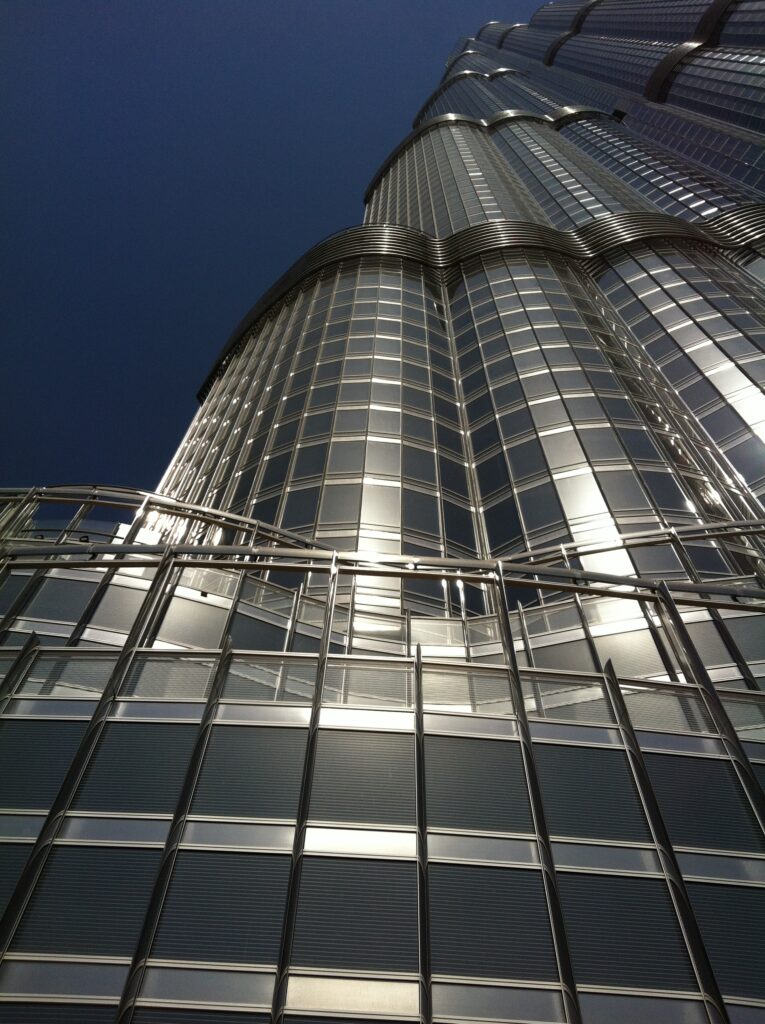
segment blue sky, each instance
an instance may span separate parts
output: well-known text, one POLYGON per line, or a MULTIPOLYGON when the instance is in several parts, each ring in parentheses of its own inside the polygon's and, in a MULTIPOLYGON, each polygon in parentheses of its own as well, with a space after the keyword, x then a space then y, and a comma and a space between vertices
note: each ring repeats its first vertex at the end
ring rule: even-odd
POLYGON ((5 0, 0 9, 0 260, 2 376, 0 486, 93 482, 154 488, 196 408, 195 394, 228 334, 257 298, 303 251, 328 234, 361 221, 363 192, 377 167, 409 129, 413 116, 440 78, 446 56, 460 36, 472 34, 487 20, 526 21, 539 4, 488 0, 110 0, 5 0))

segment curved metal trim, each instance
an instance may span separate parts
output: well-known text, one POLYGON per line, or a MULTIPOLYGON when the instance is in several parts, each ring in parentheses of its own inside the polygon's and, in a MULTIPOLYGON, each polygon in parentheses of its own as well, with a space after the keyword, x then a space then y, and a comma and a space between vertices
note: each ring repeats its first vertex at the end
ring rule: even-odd
POLYGON ((526 23, 514 23, 507 28, 500 36, 496 44, 497 48, 502 48, 507 37, 512 31, 521 27, 528 27, 526 23))
POLYGON ((704 45, 700 42, 689 41, 680 44, 667 53, 654 69, 647 82, 643 94, 646 99, 655 102, 664 102, 671 78, 677 65, 693 52, 704 45))
POLYGON ((418 112, 413 121, 413 129, 417 128, 428 107, 456 80, 461 77, 474 76, 490 81, 499 76, 510 74, 514 75, 521 73, 517 68, 501 67, 489 72, 481 72, 469 69, 457 72, 449 77, 443 79, 439 85, 429 96, 418 112))
POLYGON ((417 113, 413 121, 413 128, 417 127, 420 120, 423 116, 428 107, 433 102, 456 80, 463 77, 474 76, 486 79, 489 77, 486 73, 476 71, 469 69, 465 69, 454 74, 447 78, 443 79, 436 89, 430 94, 417 113))
POLYGON ((685 221, 663 213, 623 213, 592 220, 580 228, 564 232, 548 226, 524 221, 492 221, 472 226, 441 240, 402 225, 370 224, 353 227, 324 239, 297 260, 261 298, 237 326, 213 365, 198 394, 200 402, 246 331, 278 301, 308 276, 333 263, 365 256, 393 257, 414 260, 437 272, 446 270, 476 255, 502 249, 542 249, 573 259, 590 259, 616 247, 653 238, 695 241, 723 248, 740 248, 765 235, 765 204, 753 204, 727 211, 703 223, 685 221))
POLYGON ((446 77, 456 62, 463 56, 471 54, 478 54, 482 55, 480 50, 469 49, 464 49, 459 53, 450 58, 446 63, 442 79, 446 77))
POLYGON ((477 118, 467 115, 448 113, 437 115, 423 122, 413 129, 391 153, 375 173, 364 194, 364 204, 368 203, 374 190, 383 176, 402 152, 417 140, 421 135, 434 128, 446 123, 467 124, 483 129, 491 129, 500 124, 515 120, 531 120, 548 125, 556 130, 577 119, 595 116, 612 118, 613 115, 597 109, 583 106, 562 106, 546 114, 516 109, 499 110, 489 118, 477 118))
POLYGON ((485 29, 493 25, 498 25, 502 23, 498 20, 490 20, 489 22, 485 23, 479 28, 474 37, 476 40, 480 40, 481 34, 485 29))
POLYGON ((542 59, 542 63, 546 65, 552 64, 555 56, 562 45, 570 38, 580 33, 583 25, 587 17, 591 11, 601 0, 590 0, 585 3, 576 11, 567 31, 560 35, 550 46, 542 59))
POLYGON ((734 0, 712 0, 699 19, 690 40, 679 44, 660 61, 649 78, 644 90, 644 98, 659 103, 665 102, 675 72, 679 64, 698 49, 708 46, 713 40, 721 25, 723 16, 734 0))

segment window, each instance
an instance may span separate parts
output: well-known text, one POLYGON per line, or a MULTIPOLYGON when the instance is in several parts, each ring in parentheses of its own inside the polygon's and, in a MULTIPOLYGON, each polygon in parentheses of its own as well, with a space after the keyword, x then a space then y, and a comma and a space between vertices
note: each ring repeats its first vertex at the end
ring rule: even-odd
POLYGON ((466 976, 555 981, 558 977, 542 877, 539 871, 432 864, 429 873, 432 973, 466 976))
POLYGON ((357 732, 322 729, 319 734, 311 797, 310 818, 314 820, 415 825, 414 736, 389 733, 357 732))
POLYGON ((278 962, 283 918, 290 868, 290 857, 259 854, 182 850, 177 858, 151 955, 158 958, 239 963, 274 964, 278 962))
POLYGON ((646 753, 645 762, 671 839, 674 845, 756 852, 765 852, 765 841, 752 810, 738 781, 733 767, 728 761, 646 753))
POLYGON ((307 731, 300 729, 272 728, 240 726, 217 726, 212 731, 196 790, 192 808, 192 813, 222 817, 233 816, 250 817, 295 818, 302 776, 307 731))
POLYGON ((426 801, 429 828, 443 827, 506 832, 534 832, 519 743, 514 742, 428 735, 425 739, 426 801))
POLYGON ((668 891, 663 881, 643 878, 588 875, 558 872, 558 883, 576 978, 579 984, 696 991, 695 979, 668 891))
POLYGON ((302 866, 292 963, 299 966, 382 971, 418 971, 418 919, 416 867, 414 863, 340 858, 306 857, 302 866))
POLYGON ((137 942, 162 854, 162 849, 58 847, 51 852, 13 941, 13 950, 34 953, 88 954, 106 956, 131 956, 137 942))
POLYGON ((73 804, 76 809, 90 811, 117 811, 155 813, 172 813, 176 806, 198 730, 195 725, 108 722, 89 763, 73 804))
POLYGON ((0 807, 33 810, 50 808, 86 728, 87 723, 79 721, 5 721, 0 722, 0 807), (24 771, 18 770, 23 763, 24 771))
POLYGON ((587 837, 602 839, 650 840, 650 833, 640 806, 625 754, 617 750, 538 743, 533 749, 540 782, 549 832, 553 835, 587 837))

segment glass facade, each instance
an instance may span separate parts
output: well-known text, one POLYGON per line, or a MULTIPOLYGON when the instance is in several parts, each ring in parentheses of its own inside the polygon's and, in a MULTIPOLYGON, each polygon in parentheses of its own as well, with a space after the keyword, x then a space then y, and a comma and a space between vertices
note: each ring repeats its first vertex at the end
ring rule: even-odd
POLYGON ((369 183, 363 224, 319 243, 286 272, 236 329, 201 389, 199 409, 155 494, 99 487, 0 490, 0 1024, 121 1024, 521 1024, 758 1024, 765 1019, 765 321, 761 2, 558 0, 520 26, 492 22, 458 45, 406 137, 369 183))

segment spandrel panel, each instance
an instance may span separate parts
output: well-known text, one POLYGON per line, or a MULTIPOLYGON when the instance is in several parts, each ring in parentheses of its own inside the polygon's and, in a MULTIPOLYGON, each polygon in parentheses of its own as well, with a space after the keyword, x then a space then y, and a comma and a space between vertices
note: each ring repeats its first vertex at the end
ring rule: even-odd
POLYGON ((302 868, 292 963, 296 966, 332 969, 414 972, 418 970, 417 877, 415 864, 401 861, 358 860, 345 858, 306 857, 302 868))
POLYGON ((184 850, 180 853, 176 861, 152 950, 152 956, 165 959, 277 965, 290 864, 289 857, 275 855, 184 850))
POLYGON ((101 956, 131 956, 137 940, 163 851, 152 849, 78 847, 58 847, 51 852, 13 940, 13 950, 31 953, 79 954, 101 956))

